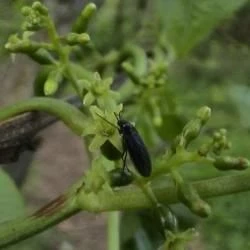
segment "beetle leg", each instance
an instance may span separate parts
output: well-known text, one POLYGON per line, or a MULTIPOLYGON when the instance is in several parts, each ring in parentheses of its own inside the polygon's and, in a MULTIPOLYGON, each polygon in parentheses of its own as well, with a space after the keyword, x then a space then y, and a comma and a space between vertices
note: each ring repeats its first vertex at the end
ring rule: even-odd
POLYGON ((126 167, 127 168, 126 162, 127 156, 127 150, 124 150, 123 155, 122 153, 123 166, 123 170, 124 172, 126 167))
POLYGON ((127 155, 128 152, 126 143, 124 137, 122 137, 123 151, 122 155, 123 165, 123 172, 125 172, 125 169, 130 172, 130 170, 128 168, 126 163, 127 155))

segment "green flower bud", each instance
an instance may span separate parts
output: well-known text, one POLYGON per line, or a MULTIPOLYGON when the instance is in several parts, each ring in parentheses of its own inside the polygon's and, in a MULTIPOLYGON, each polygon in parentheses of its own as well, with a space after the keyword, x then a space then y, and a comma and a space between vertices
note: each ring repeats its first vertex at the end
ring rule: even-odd
POLYGON ((35 53, 39 48, 40 45, 39 44, 35 42, 31 42, 30 40, 26 39, 21 39, 16 35, 12 35, 14 36, 11 36, 5 46, 5 48, 9 51, 16 53, 19 52, 29 54, 35 53))
POLYGON ((47 16, 48 14, 48 9, 41 3, 37 1, 32 4, 32 9, 33 9, 37 11, 42 15, 43 15, 47 16))
POLYGON ((199 155, 204 157, 205 156, 208 154, 211 148, 211 144, 210 143, 206 143, 206 144, 201 145, 199 149, 198 148, 198 153, 199 155))
POLYGON ((213 163, 216 168, 220 170, 244 170, 250 166, 250 162, 245 158, 240 158, 242 157, 236 158, 235 158, 228 156, 222 156, 220 157, 216 157, 214 163, 213 163))
POLYGON ((162 120, 161 116, 158 114, 153 117, 153 121, 154 125, 159 127, 160 126, 161 126, 163 121, 162 120))
POLYGON ((214 140, 216 141, 220 140, 221 136, 222 135, 218 132, 214 132, 213 137, 214 140))
POLYGON ((26 21, 23 23, 22 28, 23 30, 30 31, 37 31, 43 28, 44 28, 45 24, 44 20, 41 17, 33 15, 29 15, 31 16, 28 16, 26 21))
POLYGON ((226 129, 220 129, 220 130, 216 132, 213 134, 212 151, 217 155, 221 154, 222 151, 230 148, 231 147, 231 143, 228 141, 227 136, 226 138, 227 133, 226 129))
POLYGON ((17 49, 20 43, 20 40, 17 34, 13 34, 15 35, 11 35, 8 40, 8 41, 5 45, 5 49, 11 52, 16 52, 17 49))
POLYGON ((46 96, 56 94, 54 93, 58 90, 59 84, 62 81, 63 77, 60 71, 58 70, 52 70, 49 74, 47 79, 44 85, 44 93, 46 96))
POLYGON ((202 124, 204 124, 208 121, 211 116, 211 109, 209 107, 205 106, 201 108, 197 111, 196 115, 198 119, 199 118, 201 120, 202 124))
POLYGON ((75 23, 72 28, 72 31, 76 33, 81 33, 86 31, 87 29, 87 27, 91 17, 92 17, 96 10, 96 5, 93 3, 89 3, 82 11, 80 15, 77 19, 75 23))
POLYGON ((206 217, 210 215, 211 213, 211 209, 209 205, 204 201, 201 199, 198 193, 193 187, 192 185, 188 183, 183 182, 178 184, 178 196, 181 202, 182 202, 193 212, 199 216, 204 217, 206 217))
POLYGON ((190 142, 196 138, 197 138, 200 133, 202 126, 202 124, 200 120, 198 119, 194 119, 187 123, 185 127, 183 129, 182 134, 185 139, 185 143, 186 142, 184 146, 187 146, 190 142))
POLYGON ((67 44, 72 45, 84 45, 90 41, 90 38, 88 34, 86 33, 79 34, 75 33, 70 33, 66 36, 66 40, 67 44))
POLYGON ((214 152, 217 156, 218 155, 220 154, 222 149, 221 150, 221 146, 219 142, 215 142, 213 145, 212 152, 213 150, 213 154, 214 152))
POLYGON ((211 213, 211 208, 208 203, 207 204, 204 200, 200 199, 199 200, 197 199, 196 201, 192 202, 192 204, 190 208, 190 210, 196 214, 201 217, 208 217, 211 213))
POLYGON ((33 11, 32 10, 30 7, 26 6, 24 6, 23 8, 22 6, 21 12, 23 16, 27 17, 29 15, 31 15, 29 14, 33 11))
POLYGON ((227 134, 227 130, 223 128, 222 127, 219 131, 222 136, 226 136, 227 134))

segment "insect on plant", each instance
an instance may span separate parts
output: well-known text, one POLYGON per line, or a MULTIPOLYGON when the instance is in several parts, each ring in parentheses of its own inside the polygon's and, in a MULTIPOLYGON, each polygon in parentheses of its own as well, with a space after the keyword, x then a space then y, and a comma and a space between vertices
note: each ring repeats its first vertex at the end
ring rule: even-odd
POLYGON ((117 119, 117 126, 107 120, 103 117, 98 114, 97 115, 103 119, 111 125, 118 129, 119 133, 122 137, 123 152, 122 154, 123 166, 123 171, 127 167, 126 164, 127 155, 128 153, 137 171, 144 177, 149 177, 151 174, 152 169, 152 165, 149 153, 146 146, 143 141, 143 140, 138 132, 134 126, 129 122, 121 118, 120 112, 119 114, 114 113, 117 119))

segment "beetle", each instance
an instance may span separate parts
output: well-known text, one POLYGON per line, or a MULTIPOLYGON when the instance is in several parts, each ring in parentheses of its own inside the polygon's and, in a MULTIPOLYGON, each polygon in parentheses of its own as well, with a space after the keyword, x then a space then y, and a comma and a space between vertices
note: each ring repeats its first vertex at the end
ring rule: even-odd
POLYGON ((123 170, 125 170, 126 166, 127 153, 128 154, 129 154, 134 166, 139 173, 144 177, 148 177, 151 175, 152 169, 152 165, 150 156, 146 146, 143 141, 143 140, 138 132, 134 126, 128 121, 121 118, 120 113, 117 116, 116 112, 115 115, 117 119, 117 126, 107 120, 103 117, 99 115, 97 115, 113 126, 117 128, 122 138, 123 151, 122 155, 123 165, 123 170))

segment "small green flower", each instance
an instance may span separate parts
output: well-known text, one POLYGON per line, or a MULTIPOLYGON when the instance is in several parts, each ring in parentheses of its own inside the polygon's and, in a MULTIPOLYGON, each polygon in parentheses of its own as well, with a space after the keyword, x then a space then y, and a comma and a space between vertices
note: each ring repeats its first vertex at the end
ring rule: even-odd
POLYGON ((90 109, 93 119, 90 120, 88 125, 87 125, 84 133, 83 136, 90 135, 94 135, 94 137, 91 142, 89 146, 89 150, 92 152, 96 151, 98 149, 104 144, 106 140, 109 140, 117 149, 121 149, 121 142, 116 125, 117 121, 115 116, 114 113, 118 113, 122 110, 122 106, 120 103, 112 112, 108 111, 104 111, 104 112, 96 106, 91 106, 90 109))
POLYGON ((89 106, 95 103, 96 102, 98 106, 99 107, 107 110, 110 111, 114 110, 116 106, 117 106, 116 101, 120 94, 116 92, 111 90, 112 78, 101 79, 101 78, 98 72, 94 73, 94 76, 92 81, 87 81, 85 80, 81 82, 83 86, 84 90, 88 90, 85 92, 87 92, 84 96, 83 101, 84 105, 89 106))
POLYGON ((111 192, 112 191, 109 185, 108 184, 109 179, 108 172, 109 171, 114 168, 114 162, 108 160, 104 157, 103 156, 99 156, 93 160, 91 165, 91 169, 86 173, 85 180, 85 189, 87 193, 90 192, 98 193, 101 190, 105 189, 111 192))

